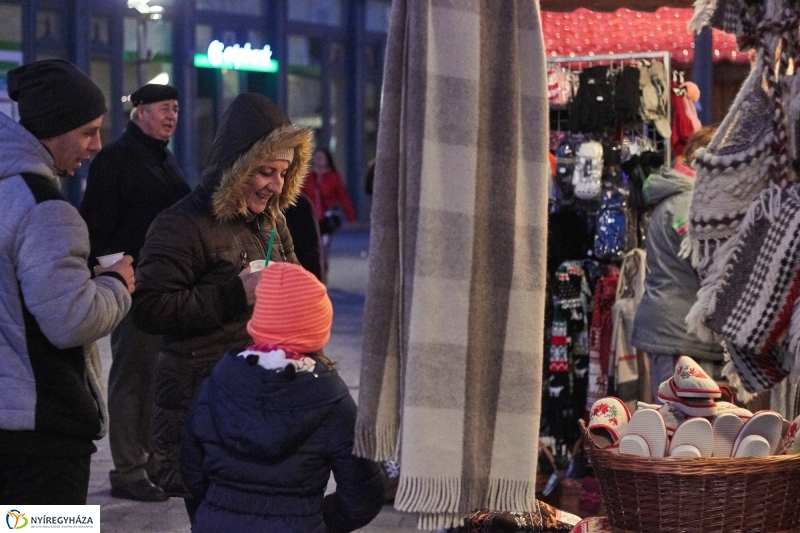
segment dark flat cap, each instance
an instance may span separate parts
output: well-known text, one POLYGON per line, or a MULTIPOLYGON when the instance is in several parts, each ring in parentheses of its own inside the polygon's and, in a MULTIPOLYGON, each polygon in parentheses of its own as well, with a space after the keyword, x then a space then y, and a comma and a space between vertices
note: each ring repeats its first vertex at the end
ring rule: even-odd
POLYGON ((107 110, 103 93, 99 87, 85 74, 70 62, 58 58, 30 63, 11 70, 7 75, 8 93, 11 99, 18 103, 20 123, 38 139, 48 139, 61 135, 86 124, 102 116, 107 110))
POLYGON ((169 100, 178 100, 179 95, 177 89, 169 85, 153 84, 146 84, 132 93, 130 98, 133 106, 158 102, 169 100))

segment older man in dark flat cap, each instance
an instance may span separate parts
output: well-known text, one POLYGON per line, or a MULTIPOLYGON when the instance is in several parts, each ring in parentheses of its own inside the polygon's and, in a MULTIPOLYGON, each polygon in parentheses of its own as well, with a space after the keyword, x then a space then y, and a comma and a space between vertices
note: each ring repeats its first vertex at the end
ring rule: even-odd
MULTIPOLYGON (((167 145, 176 128, 178 116, 178 91, 172 86, 148 84, 135 91, 130 98, 134 106, 126 131, 102 150, 91 163, 81 212, 88 226, 93 256, 124 252, 137 260, 149 226, 159 213, 191 191, 167 145)), ((159 347, 159 338, 139 331, 128 316, 111 335, 112 361, 109 378, 109 408, 110 422, 109 437, 114 467, 110 474, 112 496, 142 501, 163 501, 169 496, 153 482, 148 473, 151 463, 150 416, 153 405, 152 373, 159 347)))
POLYGON ((101 145, 99 131, 106 108, 102 91, 79 69, 63 59, 32 62, 8 72, 8 96, 19 104, 20 124, 0 112, 0 247, 3 251, 0 261, 0 502, 33 505, 80 505, 86 503, 92 452, 97 451, 93 441, 104 436, 108 418, 101 384, 99 354, 95 341, 111 332, 130 309, 134 280, 131 257, 126 257, 110 267, 94 269, 94 277, 87 266, 90 250, 87 228, 76 209, 60 194, 58 177, 69 177, 101 145))

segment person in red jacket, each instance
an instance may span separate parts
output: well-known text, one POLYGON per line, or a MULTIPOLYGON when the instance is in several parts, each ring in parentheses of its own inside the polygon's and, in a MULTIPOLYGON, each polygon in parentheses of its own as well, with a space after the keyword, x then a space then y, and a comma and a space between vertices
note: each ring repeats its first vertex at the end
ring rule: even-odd
POLYGON ((320 228, 325 258, 326 272, 328 262, 327 258, 332 235, 341 226, 341 212, 350 223, 355 220, 356 214, 345 188, 342 178, 336 169, 333 161, 330 152, 324 149, 317 149, 312 159, 313 165, 304 182, 302 192, 312 203, 320 228))

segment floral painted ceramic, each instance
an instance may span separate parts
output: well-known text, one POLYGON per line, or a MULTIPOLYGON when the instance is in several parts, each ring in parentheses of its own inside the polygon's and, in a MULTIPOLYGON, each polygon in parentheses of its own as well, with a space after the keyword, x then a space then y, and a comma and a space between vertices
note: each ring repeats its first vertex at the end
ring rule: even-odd
POLYGON ((678 360, 675 366, 675 372, 673 378, 674 390, 679 397, 684 398, 715 398, 720 396, 721 392, 719 387, 715 381, 707 375, 700 365, 690 357, 683 355, 678 360))
POLYGON ((627 424, 631 416, 624 402, 618 398, 614 397, 607 397, 599 399, 592 405, 588 430, 592 434, 596 444, 602 448, 615 444, 626 434, 627 428, 627 424))

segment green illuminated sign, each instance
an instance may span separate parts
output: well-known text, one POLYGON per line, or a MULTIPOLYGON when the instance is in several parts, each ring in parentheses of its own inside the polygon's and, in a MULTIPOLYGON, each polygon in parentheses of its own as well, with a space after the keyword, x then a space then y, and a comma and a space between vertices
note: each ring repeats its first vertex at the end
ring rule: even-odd
POLYGON ((237 44, 227 47, 219 41, 214 40, 209 46, 206 54, 198 53, 194 54, 194 67, 252 71, 273 73, 278 71, 278 61, 272 58, 272 54, 269 44, 260 49, 252 48, 250 42, 242 46, 237 44))

